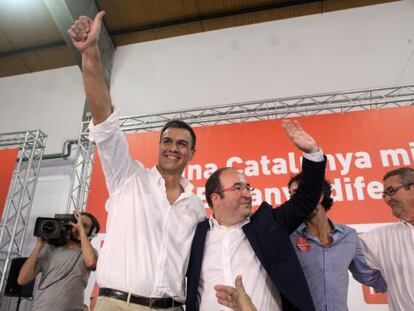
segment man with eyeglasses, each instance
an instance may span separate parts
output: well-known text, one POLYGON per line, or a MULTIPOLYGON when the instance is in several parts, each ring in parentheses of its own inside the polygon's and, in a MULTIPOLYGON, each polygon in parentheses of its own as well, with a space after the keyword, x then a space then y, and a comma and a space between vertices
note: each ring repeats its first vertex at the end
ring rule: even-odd
POLYGON ((205 311, 228 309, 220 305, 216 297, 217 284, 232 286, 237 275, 242 275, 246 291, 258 309, 263 311, 294 310, 311 311, 315 310, 306 280, 290 240, 289 236, 316 206, 320 198, 325 169, 325 160, 314 139, 305 132, 298 123, 285 120, 282 125, 287 135, 294 145, 304 153, 302 168, 303 172, 303 181, 294 196, 280 207, 275 209, 264 201, 254 215, 251 211, 253 189, 244 175, 237 170, 229 167, 217 170, 206 182, 206 199, 213 212, 213 217, 200 223, 197 227, 192 246, 187 274, 187 290, 186 311, 200 310, 205 311))
POLYGON ((388 286, 388 301, 390 311, 414 310, 414 169, 407 167, 403 167, 386 173, 383 179, 384 187, 383 197, 386 204, 390 206, 395 217, 399 218, 400 222, 393 224, 381 227, 361 235, 362 245, 366 260, 370 267, 380 270, 388 286))

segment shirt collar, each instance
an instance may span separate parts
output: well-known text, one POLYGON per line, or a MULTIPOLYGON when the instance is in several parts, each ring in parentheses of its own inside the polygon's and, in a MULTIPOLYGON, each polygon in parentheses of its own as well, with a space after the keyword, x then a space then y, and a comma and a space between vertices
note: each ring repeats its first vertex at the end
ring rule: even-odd
POLYGON ((303 223, 296 229, 296 233, 300 235, 305 235, 307 231, 307 227, 306 227, 305 223, 303 223))
POLYGON ((231 229, 235 229, 243 227, 246 224, 250 222, 250 218, 247 218, 237 224, 234 225, 230 227, 226 227, 221 225, 214 217, 215 216, 211 216, 209 219, 209 225, 211 230, 215 228, 231 229))
POLYGON ((328 220, 329 222, 333 228, 333 230, 331 232, 333 233, 337 231, 340 233, 343 233, 345 230, 343 226, 339 224, 334 223, 334 222, 329 219, 328 220))
MULTIPOLYGON (((331 231, 332 235, 333 234, 336 232, 343 233, 345 230, 343 226, 335 223, 328 218, 329 223, 330 223, 333 228, 331 231)), ((305 236, 308 231, 306 226, 305 223, 303 223, 297 228, 296 233, 300 235, 305 236)))
MULTIPOLYGON (((180 184, 184 190, 185 193, 188 194, 192 193, 194 186, 190 181, 182 176, 180 178, 180 184)), ((156 166, 154 166, 151 170, 151 172, 153 175, 157 180, 158 184, 163 186, 164 188, 165 186, 165 181, 156 166)))
POLYGON ((401 218, 399 223, 402 225, 408 226, 412 229, 414 229, 414 226, 408 222, 402 219, 401 218))

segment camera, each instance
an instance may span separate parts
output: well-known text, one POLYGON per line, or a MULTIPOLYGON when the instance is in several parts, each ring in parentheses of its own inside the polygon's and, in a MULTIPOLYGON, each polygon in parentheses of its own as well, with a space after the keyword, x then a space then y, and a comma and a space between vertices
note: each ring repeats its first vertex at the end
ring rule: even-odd
POLYGON ((44 238, 50 245, 63 246, 69 241, 72 228, 71 223, 76 223, 77 221, 73 214, 56 214, 54 218, 38 217, 36 220, 34 231, 34 236, 44 238))

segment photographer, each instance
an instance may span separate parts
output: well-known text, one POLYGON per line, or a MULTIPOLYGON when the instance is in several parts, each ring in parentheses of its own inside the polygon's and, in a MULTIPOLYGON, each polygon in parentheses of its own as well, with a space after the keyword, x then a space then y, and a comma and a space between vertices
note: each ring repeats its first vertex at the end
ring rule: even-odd
POLYGON ((42 273, 41 278, 35 296, 32 310, 82 310, 84 296, 84 292, 89 276, 91 270, 95 269, 97 258, 97 254, 90 242, 90 238, 99 231, 100 227, 96 218, 89 213, 74 211, 74 217, 76 221, 70 222, 71 228, 69 239, 61 246, 52 245, 45 240, 39 237, 37 241, 36 245, 31 254, 22 267, 18 279, 18 284, 23 285, 28 283, 34 279, 38 273, 42 273))

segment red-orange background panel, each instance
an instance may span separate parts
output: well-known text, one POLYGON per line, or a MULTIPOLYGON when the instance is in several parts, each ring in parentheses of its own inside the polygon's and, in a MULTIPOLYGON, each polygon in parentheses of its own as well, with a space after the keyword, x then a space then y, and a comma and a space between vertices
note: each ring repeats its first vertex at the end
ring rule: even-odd
POLYGON ((5 207, 6 200, 16 163, 16 159, 19 151, 18 149, 7 149, 3 150, 0 150, 0 216, 1 216, 5 207))
MULTIPOLYGON (((365 111, 320 115, 297 118, 301 123, 304 129, 313 136, 326 154, 334 155, 339 154, 351 156, 351 164, 349 172, 342 175, 340 171, 341 166, 339 160, 335 161, 337 169, 333 170, 328 167, 326 175, 332 182, 336 177, 344 185, 344 178, 348 178, 353 183, 356 177, 360 176, 364 179, 365 185, 373 181, 380 182, 385 172, 398 166, 384 167, 380 157, 380 150, 402 148, 408 157, 408 165, 412 166, 414 162, 414 107, 403 107, 369 111, 365 111), (366 152, 373 167, 367 168, 359 168, 355 166, 355 152, 366 152)), ((281 120, 268 120, 224 125, 206 126, 194 128, 197 135, 197 152, 190 165, 200 164, 203 168, 207 163, 215 163, 218 167, 225 166, 228 159, 233 156, 240 157, 243 161, 252 160, 260 161, 261 156, 265 156, 269 159, 282 158, 288 161, 288 153, 293 151, 298 167, 301 154, 289 141, 281 127, 281 120)), ((356 200, 356 190, 353 189, 354 200, 337 201, 329 214, 335 222, 350 224, 367 223, 379 223, 396 221, 389 209, 382 200, 369 198, 365 186, 363 190, 364 200, 356 200)), ((159 136, 159 132, 127 134, 132 156, 141 161, 148 167, 155 165, 157 159, 159 136)), ((106 222, 106 214, 104 210, 104 204, 108 196, 98 156, 96 156, 94 166, 87 210, 97 215, 104 226, 106 222)), ((248 176, 250 183, 257 189, 285 187, 290 177, 295 174, 288 170, 287 174, 248 176)), ((191 180, 196 187, 204 187, 205 178, 191 180)), ((245 165, 235 165, 240 169, 245 169, 245 165)))

